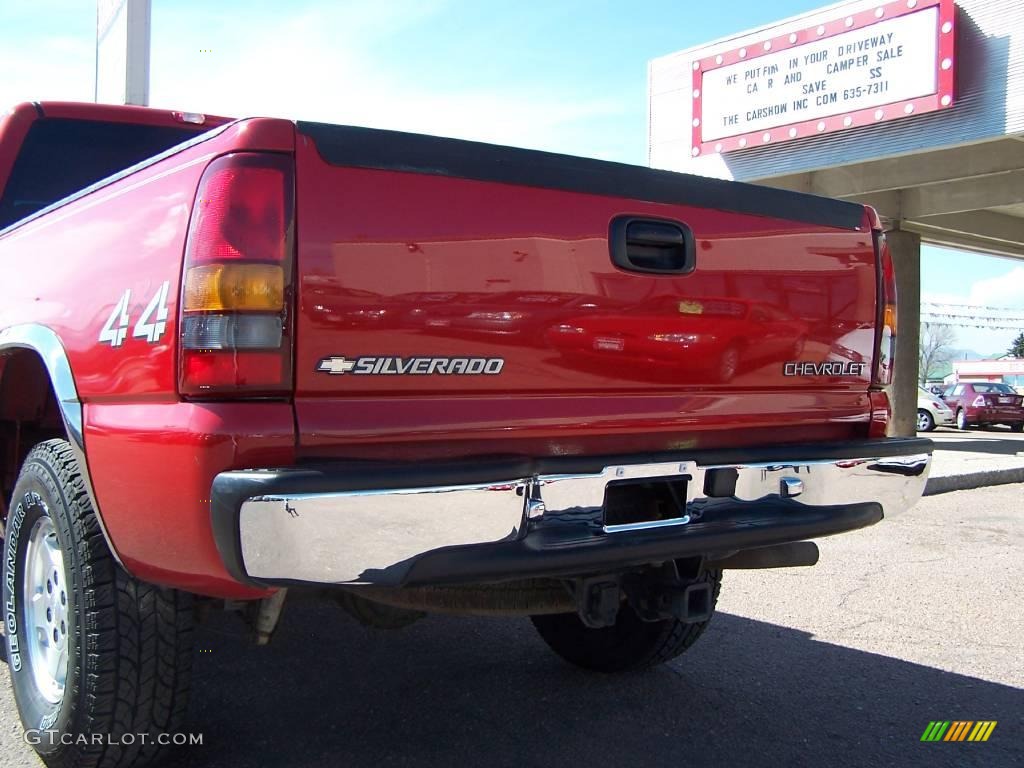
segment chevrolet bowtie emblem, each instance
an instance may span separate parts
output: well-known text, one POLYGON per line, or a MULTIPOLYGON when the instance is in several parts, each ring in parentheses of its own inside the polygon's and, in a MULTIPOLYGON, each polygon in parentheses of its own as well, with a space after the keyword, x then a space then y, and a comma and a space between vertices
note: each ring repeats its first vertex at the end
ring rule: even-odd
POLYGON ((356 360, 349 360, 342 356, 335 356, 321 359, 316 370, 334 375, 340 375, 350 371, 356 366, 356 360))

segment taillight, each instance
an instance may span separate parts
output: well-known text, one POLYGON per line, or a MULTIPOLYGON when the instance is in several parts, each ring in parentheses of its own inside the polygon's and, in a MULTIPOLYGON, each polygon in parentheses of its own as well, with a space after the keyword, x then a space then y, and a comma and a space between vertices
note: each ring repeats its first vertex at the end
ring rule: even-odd
POLYGON ((179 390, 187 396, 216 396, 230 394, 269 396, 290 392, 292 376, 291 309, 292 295, 294 191, 292 158, 283 155, 238 153, 215 159, 204 172, 193 209, 185 251, 181 301, 179 390))
POLYGON ((892 383, 897 331, 897 302, 895 273, 891 251, 888 246, 884 233, 876 231, 876 250, 878 254, 878 266, 880 273, 880 287, 877 342, 874 371, 872 379, 875 385, 886 386, 892 383))
POLYGON ((972 407, 982 407, 986 406, 987 401, 984 395, 978 395, 972 403, 972 407))

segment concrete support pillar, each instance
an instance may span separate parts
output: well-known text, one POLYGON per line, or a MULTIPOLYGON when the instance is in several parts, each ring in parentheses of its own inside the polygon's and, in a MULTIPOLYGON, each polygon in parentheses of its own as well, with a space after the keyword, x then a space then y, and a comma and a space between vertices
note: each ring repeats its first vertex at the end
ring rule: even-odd
POLYGON ((894 260, 898 304, 897 321, 897 338, 892 396, 893 418, 890 433, 899 436, 912 436, 916 434, 917 393, 918 383, 921 302, 920 297, 920 234, 895 229, 885 234, 894 260))

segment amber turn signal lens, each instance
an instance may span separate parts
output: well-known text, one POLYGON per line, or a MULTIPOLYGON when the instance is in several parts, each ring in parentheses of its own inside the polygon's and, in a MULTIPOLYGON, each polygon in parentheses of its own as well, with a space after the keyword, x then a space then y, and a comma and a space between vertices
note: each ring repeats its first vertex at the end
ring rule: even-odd
POLYGON ((226 264, 208 264, 189 268, 186 274, 183 307, 184 311, 281 311, 284 307, 284 272, 280 265, 230 263, 226 264))
POLYGON ((887 304, 884 309, 883 320, 883 324, 891 329, 895 332, 897 320, 896 319, 896 309, 895 305, 887 304))

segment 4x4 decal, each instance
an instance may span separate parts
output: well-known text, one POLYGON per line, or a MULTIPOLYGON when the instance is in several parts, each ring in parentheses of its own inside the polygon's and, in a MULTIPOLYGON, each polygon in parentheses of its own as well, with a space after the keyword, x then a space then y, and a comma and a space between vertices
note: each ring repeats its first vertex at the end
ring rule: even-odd
MULTIPOLYGON (((167 296, 169 288, 169 281, 164 281, 143 311, 132 331, 132 338, 143 338, 149 343, 156 343, 166 331, 166 322, 168 317, 167 296)), ((126 289, 116 304, 99 334, 98 341, 109 345, 114 348, 122 346, 125 340, 130 322, 129 307, 131 296, 131 289, 126 289)))

